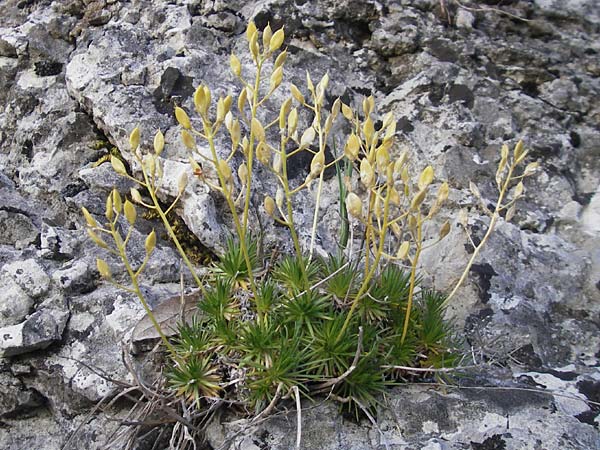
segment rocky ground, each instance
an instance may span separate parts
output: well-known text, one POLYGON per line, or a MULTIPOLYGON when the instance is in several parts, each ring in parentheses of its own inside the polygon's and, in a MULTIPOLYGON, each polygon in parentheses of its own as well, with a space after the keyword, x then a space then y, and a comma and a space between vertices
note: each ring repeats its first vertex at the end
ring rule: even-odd
MULTIPOLYGON (((226 68, 230 52, 245 54, 244 28, 250 18, 259 26, 285 27, 289 55, 286 72, 289 80, 303 86, 306 68, 318 79, 328 70, 332 97, 341 96, 346 102, 373 93, 382 113, 394 111, 398 119, 398 143, 409 148, 417 165, 434 164, 440 177, 449 179, 452 191, 445 215, 455 222, 459 209, 471 209, 470 230, 480 239, 488 221, 467 189, 472 180, 491 203, 494 199, 493 182, 500 144, 523 138, 542 169, 526 186, 526 197, 512 223, 501 223, 449 311, 464 331, 473 364, 482 366, 460 383, 467 389, 405 385, 391 391, 375 425, 345 420, 330 403, 308 405, 303 417, 303 449, 600 449, 599 406, 600 398, 600 79, 600 13, 595 0, 511 0, 499 4, 495 1, 371 0, 311 1, 298 0, 214 1, 6 0, 0 3, 0 188, 0 449, 60 449, 83 422, 68 444, 68 449, 101 448, 116 425, 107 414, 87 414, 114 387, 105 378, 127 378, 121 355, 121 340, 143 314, 134 298, 102 283, 94 266, 99 250, 87 239, 80 206, 102 215, 105 194, 115 185, 125 194, 129 187, 104 164, 94 164, 114 144, 126 153, 129 131, 139 124, 148 141, 158 127, 166 134, 168 167, 174 173, 182 170, 185 157, 172 112, 174 103, 190 106, 193 89, 204 81, 218 94, 237 90, 226 68)), ((211 448, 288 449, 294 445, 296 431, 294 414, 240 432, 223 417, 208 429, 211 448)), ((219 200, 198 185, 189 188, 178 212, 203 245, 218 252, 228 229, 219 200)), ((424 256, 425 281, 443 290, 458 276, 472 249, 458 226, 447 240, 424 256)), ((154 304, 178 291, 179 259, 167 241, 161 239, 143 286, 154 304)), ((133 237, 134 252, 142 252, 143 237, 157 223, 141 220, 133 237)), ((334 216, 326 215, 318 232, 322 247, 328 248, 334 216)), ((115 406, 115 418, 126 411, 115 406)))

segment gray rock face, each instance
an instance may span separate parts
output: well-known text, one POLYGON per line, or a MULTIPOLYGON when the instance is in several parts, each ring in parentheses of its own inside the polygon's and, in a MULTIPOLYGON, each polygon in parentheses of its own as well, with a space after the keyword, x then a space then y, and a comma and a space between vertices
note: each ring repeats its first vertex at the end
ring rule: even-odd
MULTIPOLYGON (((600 448, 598 409, 580 400, 598 401, 600 326, 600 130, 599 10, 594 0, 505 2, 492 11, 491 2, 442 2, 436 0, 204 2, 197 1, 117 2, 111 0, 38 2, 10 0, 0 2, 0 146, 0 373, 0 448, 60 449, 92 406, 115 387, 94 370, 120 380, 129 376, 120 359, 121 340, 144 312, 133 297, 99 281, 95 257, 106 257, 119 282, 127 282, 116 259, 107 257, 88 240, 79 210, 82 205, 100 220, 106 195, 114 186, 125 196, 132 184, 114 174, 108 164, 93 164, 113 145, 119 148, 134 172, 139 171, 128 150, 128 133, 139 124, 147 147, 158 128, 165 134, 163 201, 175 196, 177 175, 187 169, 187 158, 172 111, 175 104, 193 110, 191 96, 197 84, 208 83, 215 96, 240 91, 226 67, 232 50, 248 65, 243 31, 249 18, 259 26, 285 27, 289 55, 285 79, 303 87, 307 68, 315 80, 330 72, 330 97, 359 104, 362 95, 375 95, 380 113, 396 113, 398 148, 408 147, 417 169, 433 164, 439 177, 449 179, 452 193, 443 214, 455 224, 459 209, 471 210, 468 228, 475 241, 482 238, 489 221, 467 189, 470 181, 476 183, 487 203, 495 200, 494 174, 501 144, 523 138, 542 170, 526 183, 526 197, 512 223, 501 222, 448 311, 463 329, 474 363, 493 362, 479 384, 533 388, 568 395, 543 395, 520 391, 434 391, 427 387, 404 387, 392 392, 377 418, 378 424, 348 422, 328 403, 303 411, 303 449, 391 448, 395 449, 600 448)), ((189 184, 177 211, 202 244, 219 252, 231 228, 222 200, 199 182, 189 184)), ((422 255, 424 283, 444 290, 452 286, 473 249, 458 224, 443 242, 422 255)), ((181 261, 161 232, 156 252, 145 273, 144 288, 154 305, 177 292, 181 261)), ((295 443, 294 413, 247 430, 230 442, 232 448, 292 448, 295 443)), ((318 251, 333 250, 338 227, 336 179, 326 181, 317 237, 318 251)), ((113 428, 105 413, 99 413, 71 440, 70 448, 101 448, 113 428)), ((130 240, 132 259, 139 262, 144 256, 143 239, 158 223, 140 218, 130 240)), ((304 243, 310 236, 312 192, 298 198, 298 223, 304 243)), ((215 421, 207 436, 216 449, 235 429, 215 421)), ((276 188, 262 173, 254 204, 276 188)), ((277 114, 284 88, 266 106, 266 114, 277 114)), ((262 217, 271 242, 286 236, 262 217)), ((301 180, 310 162, 298 160, 292 171, 301 180)))

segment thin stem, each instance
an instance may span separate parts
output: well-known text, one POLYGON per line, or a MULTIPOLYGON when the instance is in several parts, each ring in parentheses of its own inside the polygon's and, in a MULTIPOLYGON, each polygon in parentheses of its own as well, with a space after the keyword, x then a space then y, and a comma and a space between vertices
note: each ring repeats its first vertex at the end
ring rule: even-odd
POLYGON ((408 330, 413 301, 415 285, 416 283, 416 273, 418 261, 422 250, 422 220, 419 212, 417 219, 416 251, 412 263, 410 278, 410 284, 406 311, 401 340, 401 345, 404 343, 408 330))

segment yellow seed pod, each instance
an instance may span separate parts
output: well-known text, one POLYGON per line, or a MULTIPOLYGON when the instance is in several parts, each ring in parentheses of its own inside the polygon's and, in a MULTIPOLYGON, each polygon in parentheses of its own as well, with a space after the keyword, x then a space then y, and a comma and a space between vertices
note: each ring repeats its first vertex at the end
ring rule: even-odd
POLYGON ((410 208, 414 211, 418 210, 421 205, 422 204, 426 197, 427 192, 427 188, 425 188, 417 193, 412 199, 410 208))
POLYGON ((133 201, 137 203, 142 203, 142 197, 138 189, 136 188, 131 188, 130 190, 130 194, 132 198, 133 201))
POLYGON ((230 134, 232 142, 232 148, 236 150, 240 142, 241 136, 241 130, 239 121, 236 118, 232 123, 230 131, 230 134))
POLYGON ((235 76, 240 77, 241 75, 241 63, 239 59, 236 55, 232 53, 230 57, 230 67, 232 72, 235 76))
POLYGON ((526 150, 521 152, 519 157, 515 160, 514 164, 517 165, 519 164, 525 159, 529 152, 530 151, 526 150))
POLYGON ((293 97, 301 104, 305 104, 305 99, 303 95, 299 89, 292 83, 290 86, 290 90, 293 97))
POLYGON ((249 49, 252 57, 255 62, 258 58, 260 51, 260 50, 258 42, 258 32, 255 32, 252 36, 249 42, 249 49))
POLYGON ((283 28, 280 28, 280 29, 276 31, 270 39, 269 48, 270 51, 273 52, 279 49, 283 43, 285 36, 283 28))
POLYGON ((447 182, 444 182, 439 188, 437 196, 436 202, 440 205, 446 201, 448 197, 449 193, 449 186, 447 182))
POLYGON ((122 200, 120 194, 117 189, 113 189, 112 193, 113 201, 113 207, 116 212, 120 214, 122 210, 122 200))
POLYGON ((331 109, 331 115, 333 118, 333 120, 335 120, 339 114, 339 113, 341 109, 341 105, 342 103, 339 97, 334 101, 334 102, 331 109))
POLYGON ((410 248, 410 242, 408 241, 403 241, 398 250, 396 256, 397 259, 403 260, 407 258, 410 248))
POLYGON ((152 230, 146 238, 145 241, 145 250, 148 255, 153 251, 156 245, 156 234, 154 230, 152 230))
POLYGON ((246 185, 248 177, 248 171, 246 163, 242 163, 238 168, 237 172, 239 180, 242 185, 246 185))
POLYGON ((395 236, 399 238, 401 237, 402 230, 400 226, 397 222, 393 222, 390 226, 391 229, 395 236))
POLYGON ((227 112, 224 101, 223 97, 220 97, 217 103, 216 118, 216 122, 222 122, 225 118, 225 116, 227 112))
POLYGON ((186 130, 184 128, 181 132, 181 135, 182 141, 185 146, 186 147, 191 150, 195 150, 196 149, 196 145, 194 136, 186 130))
POLYGON ((251 40, 253 35, 257 32, 257 29, 255 24, 252 20, 248 25, 246 31, 246 37, 249 42, 251 40))
POLYGON ((384 129, 388 128, 391 124, 395 123, 394 119, 394 115, 392 111, 390 111, 384 115, 382 122, 382 128, 384 129))
POLYGON ((224 179, 225 182, 227 182, 231 179, 232 175, 232 172, 230 167, 227 161, 223 159, 219 159, 217 166, 217 169, 224 179))
POLYGON ((514 197, 512 198, 518 198, 523 194, 524 190, 524 186, 522 181, 518 181, 520 182, 516 185, 514 192, 514 197))
POLYGON ((268 145, 264 141, 260 141, 256 149, 256 156, 259 162, 266 166, 270 166, 270 161, 271 153, 268 145))
POLYGON ((282 188, 280 187, 277 188, 275 200, 276 204, 280 210, 283 206, 284 198, 284 192, 282 188))
POLYGON ((524 148, 524 144, 522 140, 519 140, 515 146, 513 156, 515 161, 519 160, 519 159, 523 153, 524 148))
POLYGON ((226 113, 229 113, 231 109, 232 101, 232 96, 228 94, 227 96, 223 98, 223 102, 224 108, 226 113))
POLYGON ((371 119, 369 115, 364 122, 363 125, 363 134, 365 138, 365 141, 368 147, 370 147, 372 141, 374 136, 375 131, 374 126, 372 119, 371 119))
POLYGON ((417 226, 417 220, 415 216, 413 215, 409 215, 407 221, 408 228, 411 230, 415 230, 417 226))
POLYGON ((186 172, 183 172, 178 179, 178 193, 183 193, 188 183, 188 176, 186 172))
POLYGON ((126 200, 124 204, 124 214, 128 222, 132 225, 135 223, 136 219, 136 210, 134 205, 128 200, 126 200))
POLYGON ((507 211, 504 219, 506 222, 510 222, 514 217, 516 210, 516 204, 513 204, 507 211))
POLYGON ((440 230, 439 235, 439 240, 441 240, 446 237, 449 233, 451 229, 451 227, 449 221, 445 221, 440 230))
POLYGON ((507 159, 509 154, 509 149, 508 145, 504 144, 503 143, 501 150, 501 158, 503 159, 507 159))
POLYGON ((318 177, 324 169, 325 161, 325 156, 324 151, 319 151, 313 156, 310 167, 310 175, 314 178, 318 177))
POLYGON ((203 106, 203 112, 206 113, 211 103, 212 99, 211 93, 209 87, 205 85, 201 88, 203 89, 203 94, 204 102, 202 106, 203 106))
POLYGON ((248 156, 249 149, 250 147, 248 138, 245 136, 244 136, 241 143, 242 149, 243 154, 247 156, 248 156))
POLYGON ((175 107, 175 115, 178 122, 182 127, 186 129, 190 129, 191 127, 191 123, 189 117, 185 111, 181 108, 179 107, 175 107))
POLYGON ((210 91, 201 84, 195 91, 193 98, 194 104, 196 110, 200 115, 205 116, 207 111, 210 104, 210 91), (207 90, 209 94, 207 98, 207 96, 207 90))
POLYGON ((420 190, 424 190, 428 185, 432 183, 434 176, 434 170, 432 166, 427 166, 421 173, 418 180, 418 187, 420 190))
POLYGON ((351 216, 358 218, 362 217, 362 202, 360 198, 353 192, 349 192, 345 199, 345 203, 347 211, 349 212, 351 216))
POLYGON ((409 178, 409 174, 408 167, 406 166, 404 166, 401 173, 401 179, 406 186, 407 188, 408 186, 409 178))
POLYGON ((85 219, 88 226, 94 228, 98 227, 98 223, 96 221, 85 207, 82 207, 82 211, 85 219))
POLYGON ((324 127, 325 134, 329 134, 333 125, 333 121, 334 119, 332 115, 330 114, 327 118, 324 127))
POLYGON ((107 197, 106 202, 105 211, 105 215, 107 219, 108 220, 112 222, 112 221, 114 217, 113 205, 112 196, 110 193, 107 197))
POLYGON ((316 91, 318 97, 323 96, 327 88, 329 81, 329 76, 327 72, 326 72, 320 81, 317 86, 316 91))
POLYGON ((373 186, 375 181, 375 176, 374 171, 371 165, 366 157, 361 160, 360 167, 360 177, 361 181, 365 187, 369 188, 373 186))
POLYGON ((261 142, 265 140, 265 132, 263 127, 259 120, 257 118, 253 118, 251 124, 251 131, 254 136, 257 140, 261 142))
POLYGON ((392 121, 385 129, 384 141, 392 141, 395 135, 396 131, 396 122, 392 121))
POLYGON ((306 74, 306 80, 307 86, 310 92, 313 93, 314 93, 314 87, 310 74, 307 69, 306 74))
POLYGON ((238 108, 239 111, 243 114, 244 107, 245 107, 248 96, 247 90, 243 89, 240 93, 237 104, 238 108))
POLYGON ((274 68, 282 67, 284 64, 287 58, 287 50, 285 50, 281 52, 276 59, 274 64, 274 68))
POLYGON ((225 116, 224 121, 223 121, 227 130, 230 132, 231 132, 231 127, 234 119, 233 115, 230 110, 225 116))
POLYGON ((316 136, 316 134, 315 129, 311 126, 305 130, 301 137, 300 142, 300 146, 301 148, 305 148, 312 144, 316 136))
POLYGON ((279 126, 280 130, 285 130, 286 126, 286 120, 289 113, 291 109, 292 103, 292 99, 288 97, 282 104, 280 108, 279 119, 279 126))
POLYGON ((381 210, 382 205, 382 202, 380 197, 378 196, 376 196, 374 200, 373 209, 374 214, 377 218, 381 217, 382 213, 382 208, 381 210))
POLYGON ((140 131, 139 127, 135 127, 133 131, 131 133, 129 139, 129 141, 131 149, 135 151, 138 148, 140 144, 140 131))
POLYGON ((376 163, 377 169, 380 174, 383 174, 386 170, 390 160, 389 153, 385 146, 379 146, 376 152, 376 163))
POLYGON ((295 132, 297 127, 298 117, 298 113, 297 108, 293 108, 289 113, 287 122, 288 124, 288 136, 292 136, 295 132))
POLYGON ((87 227, 87 232, 89 236, 95 244, 99 246, 100 248, 107 249, 108 247, 107 243, 98 236, 92 229, 88 228, 87 227))
POLYGON ((351 161, 356 160, 358 156, 360 148, 360 139, 353 132, 349 137, 345 146, 344 151, 344 155, 351 161))
POLYGON ((103 259, 97 258, 97 262, 96 266, 98 271, 102 277, 106 279, 110 279, 112 278, 110 269, 108 265, 103 259))
POLYGON ((273 34, 269 22, 265 28, 264 28, 262 36, 263 44, 263 48, 268 48, 270 44, 270 40, 273 34))
POLYGON ((342 102, 341 108, 343 116, 349 121, 352 121, 354 118, 354 113, 352 109, 347 105, 343 103, 342 102))
POLYGON ((126 169, 124 164, 120 159, 113 155, 111 155, 110 161, 114 171, 120 175, 126 175, 126 169))
POLYGON ((271 198, 269 195, 265 196, 263 207, 268 216, 273 217, 275 210, 276 206, 275 202, 272 197, 271 198))
POLYGON ((281 83, 283 78, 283 67, 281 66, 274 70, 270 78, 270 88, 269 86, 270 91, 272 91, 276 89, 281 83))
POLYGON ((160 155, 164 148, 165 142, 163 133, 159 130, 158 130, 154 137, 153 145, 156 155, 160 155))

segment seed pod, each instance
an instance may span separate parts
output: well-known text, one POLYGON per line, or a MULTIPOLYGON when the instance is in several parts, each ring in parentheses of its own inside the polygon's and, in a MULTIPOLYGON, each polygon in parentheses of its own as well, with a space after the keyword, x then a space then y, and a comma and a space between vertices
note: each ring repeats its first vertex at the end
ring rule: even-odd
POLYGON ((113 195, 109 194, 106 199, 105 214, 106 218, 111 222, 113 221, 114 215, 113 207, 112 196, 113 195))
POLYGON ((306 78, 307 88, 308 88, 310 92, 314 94, 314 87, 310 74, 308 70, 306 70, 306 78))
POLYGON ((383 118, 382 125, 382 129, 384 129, 388 128, 391 124, 395 123, 394 119, 394 115, 392 111, 388 111, 383 118))
POLYGON ((515 146, 513 155, 515 162, 519 160, 523 153, 524 148, 524 144, 522 140, 519 140, 515 146))
POLYGON ((444 182, 439 188, 437 197, 436 202, 440 205, 447 200, 449 193, 449 187, 447 182, 444 182))
POLYGON ((139 146, 140 142, 140 131, 139 127, 135 127, 133 131, 131 133, 129 138, 129 142, 131 147, 131 149, 135 151, 139 146))
POLYGON ((188 183, 188 177, 187 172, 182 172, 178 180, 178 193, 183 193, 188 183))
POLYGON ((181 135, 182 141, 185 146, 186 147, 191 150, 195 150, 196 148, 195 138, 187 130, 183 129, 181 132, 181 135))
POLYGON ((237 173, 239 178, 242 185, 246 185, 248 177, 248 171, 246 163, 242 163, 238 168, 238 169, 237 173))
POLYGON ((362 202, 360 198, 353 192, 349 192, 346 198, 345 202, 347 210, 352 216, 358 218, 362 217, 362 202))
POLYGON ((285 130, 286 126, 286 120, 289 113, 291 109, 292 103, 292 99, 288 97, 282 104, 280 108, 279 119, 279 127, 281 131, 285 130))
POLYGON ((290 86, 290 90, 293 97, 301 104, 305 104, 305 99, 303 95, 299 89, 292 83, 290 86))
POLYGON ((261 142, 265 140, 265 132, 263 127, 259 120, 257 118, 253 118, 251 124, 251 131, 253 134, 256 140, 261 141, 261 142))
POLYGON ((243 89, 240 93, 237 104, 239 112, 240 111, 243 115, 244 108, 248 97, 247 90, 243 89))
POLYGON ((130 194, 132 198, 133 201, 137 203, 142 203, 142 198, 140 193, 138 189, 136 188, 131 188, 130 190, 130 194))
POLYGON ((284 192, 282 188, 280 187, 277 188, 275 200, 276 204, 280 210, 283 206, 284 198, 284 192))
POLYGON ((258 58, 260 51, 259 45, 258 42, 258 32, 255 32, 252 36, 249 42, 249 49, 252 57, 255 62, 258 58))
POLYGON ((379 146, 376 152, 376 162, 377 170, 381 175, 385 172, 389 162, 390 157, 388 152, 385 146, 379 146))
POLYGON ((281 46, 284 40, 285 36, 283 28, 280 28, 280 29, 276 31, 270 39, 269 48, 270 51, 273 52, 279 49, 281 46))
POLYGON ((398 259, 403 260, 407 257, 410 249, 410 242, 408 241, 403 241, 398 250, 396 256, 398 259))
POLYGON ((120 195, 117 189, 113 189, 112 193, 113 201, 113 207, 116 212, 120 214, 122 210, 122 200, 120 195))
POLYGON ((333 116, 330 114, 327 118, 324 126, 324 130, 326 135, 328 135, 330 132, 333 124, 333 120, 334 120, 333 116))
POLYGON ((263 207, 268 216, 273 217, 275 210, 276 206, 274 201, 273 198, 268 195, 266 196, 265 197, 263 207))
POLYGON ((298 113, 297 108, 293 108, 290 112, 288 116, 287 122, 288 124, 288 136, 293 136, 296 131, 298 119, 298 113))
POLYGON ((451 229, 451 227, 449 221, 445 221, 440 230, 439 235, 439 240, 441 240, 445 238, 449 233, 451 229))
POLYGON ((156 234, 154 230, 152 230, 149 234, 145 240, 145 250, 148 255, 153 251, 156 245, 156 234))
POLYGON ((274 68, 282 67, 284 64, 287 58, 287 50, 285 50, 281 52, 276 59, 274 64, 274 68))
POLYGON ((320 81, 317 86, 316 91, 317 96, 318 100, 318 103, 321 104, 329 82, 329 77, 328 73, 325 73, 320 81))
POLYGON ((402 230, 400 226, 397 222, 393 222, 390 226, 391 229, 394 234, 397 238, 400 238, 401 236, 402 230))
POLYGON ((331 109, 331 115, 333 118, 333 120, 335 120, 339 114, 339 113, 341 109, 341 105, 342 103, 339 97, 334 101, 334 102, 331 109))
POLYGON ((509 222, 514 218, 514 217, 516 210, 516 205, 514 204, 507 210, 504 221, 509 222))
POLYGON ((236 150, 239 145, 241 137, 241 130, 239 121, 236 118, 231 125, 230 134, 232 142, 232 148, 236 150))
POLYGON ((310 175, 314 178, 319 177, 324 168, 325 160, 325 156, 324 151, 319 151, 313 156, 310 167, 310 175))
POLYGON ((260 141, 256 149, 256 156, 257 158, 263 165, 268 166, 270 165, 270 160, 271 154, 269 146, 264 141, 260 141))
POLYGON ((525 159, 529 152, 530 151, 526 150, 522 152, 519 157, 515 160, 514 164, 517 165, 519 164, 525 159))
POLYGON ((409 229, 411 230, 415 230, 417 226, 417 220, 415 216, 413 215, 409 215, 407 219, 407 224, 409 229))
POLYGON ((392 186, 390 188, 389 186, 390 193, 389 191, 390 197, 390 202, 395 205, 399 206, 401 201, 400 196, 397 190, 392 186))
POLYGON ((281 174, 282 166, 282 158, 280 152, 276 151, 274 155, 273 160, 272 167, 275 173, 279 174, 280 172, 281 174))
POLYGON ((356 160, 358 156, 360 148, 360 139, 353 132, 349 137, 346 144, 344 148, 344 155, 351 161, 356 160))
POLYGON ((425 199, 426 197, 427 191, 427 187, 416 194, 411 202, 411 207, 410 205, 411 210, 415 211, 418 210, 421 205, 425 199))
POLYGON ((189 117, 186 112, 182 108, 178 107, 175 107, 175 115, 178 122, 182 127, 186 129, 190 129, 191 127, 191 123, 189 117))
POLYGON ((248 41, 250 41, 252 37, 257 31, 257 29, 255 24, 252 20, 248 25, 246 31, 246 37, 248 41))
POLYGON ((85 207, 82 207, 82 211, 85 219, 88 226, 94 228, 98 227, 98 223, 96 221, 85 207))
POLYGON ((538 169, 539 165, 539 163, 537 162, 532 162, 527 165, 523 173, 523 176, 529 176, 533 174, 538 169))
POLYGON ((87 232, 89 236, 95 244, 99 246, 100 248, 107 249, 108 247, 107 243, 98 236, 92 229, 88 228, 87 227, 87 232))
POLYGON ((307 128, 302 135, 300 141, 300 146, 301 148, 305 148, 311 145, 315 139, 316 135, 315 129, 311 126, 311 127, 307 128))
POLYGON ((371 144, 375 133, 374 126, 372 119, 371 119, 369 115, 364 122, 363 125, 363 134, 365 138, 365 142, 369 148, 371 144))
POLYGON ((270 85, 269 89, 270 91, 274 91, 281 83, 283 78, 283 67, 281 66, 274 70, 270 78, 270 85))
POLYGON ((110 280, 112 278, 109 266, 108 265, 103 259, 97 258, 97 269, 101 276, 106 279, 110 280))
POLYGON ((427 166, 422 172, 419 177, 418 184, 419 189, 422 190, 426 188, 433 181, 434 175, 434 170, 432 166, 427 166))
POLYGON ((124 214, 126 218, 130 225, 134 225, 134 224, 136 220, 136 210, 134 205, 128 200, 126 200, 124 204, 124 214))
POLYGON ((354 114, 352 108, 351 108, 347 105, 343 103, 342 104, 341 108, 343 116, 349 121, 352 121, 354 117, 354 114))
POLYGON ((227 112, 225 108, 225 105, 223 97, 220 97, 217 103, 216 118, 216 122, 222 122, 225 118, 225 116, 227 112))
POLYGON ((360 167, 360 177, 361 181, 365 187, 370 188, 374 183, 374 171, 371 165, 366 157, 361 160, 360 167))
POLYGON ((516 185, 514 192, 514 194, 513 198, 518 198, 523 194, 524 190, 524 186, 522 181, 518 181, 520 182, 516 185))
POLYGON ((158 130, 154 138, 153 145, 156 155, 160 155, 164 148, 165 142, 163 133, 159 130, 158 130))
POLYGON ((232 72, 235 76, 240 77, 241 75, 241 63, 239 59, 236 55, 232 53, 230 57, 230 67, 232 72))
POLYGON ((126 169, 124 164, 120 159, 113 155, 112 154, 110 158, 111 164, 111 165, 116 173, 120 175, 125 175, 127 174, 126 169))
POLYGON ((262 36, 263 44, 263 48, 265 48, 269 47, 271 38, 273 34, 269 22, 265 28, 264 28, 262 36))
POLYGON ((227 161, 223 159, 218 160, 217 168, 218 170, 221 174, 224 179, 225 182, 227 182, 231 179, 232 175, 231 169, 227 161))

